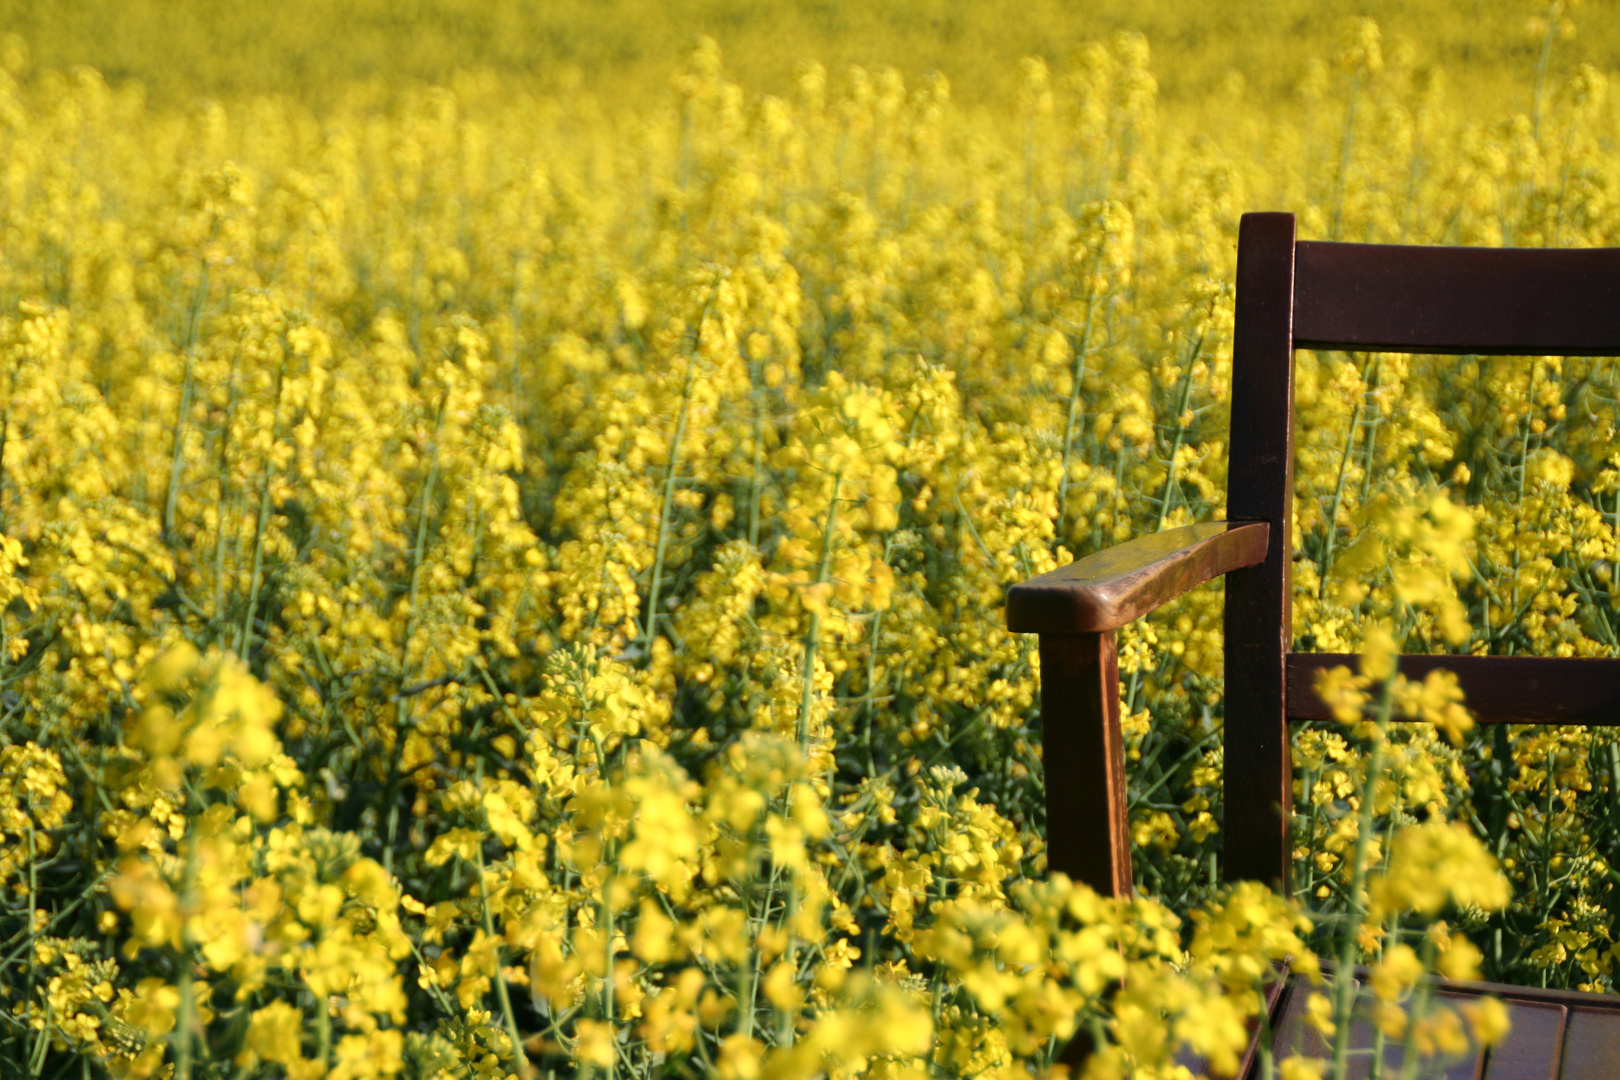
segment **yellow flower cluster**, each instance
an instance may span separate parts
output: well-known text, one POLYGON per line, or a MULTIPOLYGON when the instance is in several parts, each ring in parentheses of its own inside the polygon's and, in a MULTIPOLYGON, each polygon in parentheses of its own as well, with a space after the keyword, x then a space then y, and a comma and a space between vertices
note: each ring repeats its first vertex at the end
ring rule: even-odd
MULTIPOLYGON (((1427 730, 1446 729, 1456 743, 1470 723, 1453 675, 1432 671, 1423 684, 1413 684, 1395 672, 1392 636, 1387 627, 1373 627, 1363 652, 1359 677, 1342 666, 1319 674, 1318 691, 1353 738, 1368 748, 1355 781, 1336 767, 1325 789, 1312 784, 1312 834, 1331 836, 1314 860, 1317 873, 1343 889, 1344 913, 1332 993, 1311 993, 1305 1010, 1309 1025, 1332 1046, 1332 1060, 1298 1058, 1283 1065, 1303 1075, 1319 1075, 1329 1065, 1337 1078, 1349 1067, 1352 1026, 1358 1013, 1376 1025, 1375 1057, 1400 1046, 1403 1076, 1426 1064, 1466 1057, 1473 1048, 1495 1044, 1507 1031, 1507 1012, 1500 1002, 1486 997, 1452 1009, 1433 1002, 1434 973, 1452 979, 1478 979, 1483 954, 1436 916, 1453 909, 1472 923, 1509 905, 1512 890, 1497 861, 1467 824, 1445 821, 1439 804, 1428 802, 1426 823, 1410 823, 1423 796, 1414 799, 1412 763, 1422 760, 1421 746, 1399 738, 1395 718, 1421 721, 1427 730), (1354 963, 1364 957, 1370 959, 1370 1000, 1354 986, 1354 963), (1391 838, 1374 825, 1380 816, 1397 822, 1391 838), (1422 953, 1407 941, 1418 939, 1422 953)), ((1443 530, 1425 536, 1417 546, 1419 574, 1425 573, 1423 557, 1442 558, 1454 550, 1454 539, 1443 530)), ((1448 577, 1429 573, 1425 594, 1442 605, 1456 602, 1448 577)), ((1341 737, 1333 737, 1331 749, 1311 764, 1318 770, 1328 759, 1340 764, 1354 760, 1341 737)), ((1456 515, 1435 505, 1430 512, 1442 521, 1456 515)), ((1335 888, 1323 883, 1317 895, 1331 897, 1335 888)), ((1429 795, 1433 786, 1419 782, 1417 791, 1429 795)))
POLYGON ((658 108, 610 114, 583 92, 537 99, 490 75, 394 92, 351 86, 318 111, 282 97, 161 107, 89 70, 34 71, 17 39, 0 50, 0 1074, 441 1080, 714 1074, 739 1080, 1055 1074, 1067 1045, 1090 1046, 1092 1076, 1230 1074, 1285 959, 1306 977, 1334 958, 1317 1029, 1338 1040, 1355 1006, 1337 973, 1374 964, 1373 1016, 1418 1061, 1500 1033, 1501 1015, 1429 1009, 1424 971, 1612 989, 1620 747, 1610 730, 1474 725, 1452 678, 1391 679, 1395 651, 1610 656, 1620 651, 1614 567, 1620 560, 1620 369, 1610 359, 1299 354, 1296 647, 1364 654, 1321 687, 1339 720, 1302 727, 1295 742, 1297 897, 1220 882, 1222 651, 1219 587, 1192 592, 1120 638, 1138 900, 1111 902, 1046 873, 1045 818, 1035 642, 1004 631, 1005 587, 1124 538, 1224 513, 1236 218, 1245 208, 1294 207, 1306 236, 1361 240, 1575 246, 1619 243, 1605 78, 1546 43, 1529 114, 1486 117, 1448 106, 1439 74, 1359 20, 1285 100, 1230 91, 1223 125, 1160 106, 1147 40, 1127 33, 1058 61, 1025 60, 994 108, 961 108, 943 77, 803 65, 790 94, 746 95, 707 40, 691 48, 658 108))

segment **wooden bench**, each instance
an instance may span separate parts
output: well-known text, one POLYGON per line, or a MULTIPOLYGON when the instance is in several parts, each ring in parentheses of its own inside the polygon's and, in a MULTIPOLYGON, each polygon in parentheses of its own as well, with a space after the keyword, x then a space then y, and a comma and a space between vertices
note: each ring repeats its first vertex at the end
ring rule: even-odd
MULTIPOLYGON (((1292 791, 1289 722, 1330 717, 1313 690, 1317 670, 1356 661, 1354 656, 1290 652, 1290 549, 1293 484, 1293 356, 1296 348, 1443 354, 1620 355, 1620 249, 1550 250, 1429 247, 1297 241, 1291 213, 1245 214, 1240 225, 1233 355, 1227 520, 1166 530, 1101 551, 1010 589, 1006 607, 1010 631, 1038 633, 1050 867, 1112 896, 1130 895, 1132 878, 1115 636, 1117 629, 1198 585, 1225 575, 1224 879, 1265 881, 1288 890, 1292 791)), ((1476 656, 1402 656, 1398 668, 1412 678, 1439 666, 1454 671, 1479 722, 1620 725, 1620 660, 1476 656)), ((1444 987, 1445 994, 1496 993, 1509 1004, 1514 1030, 1503 1044, 1453 1075, 1539 1078, 1620 1077, 1620 997, 1475 984, 1444 987)), ((1286 987, 1274 1006, 1281 1039, 1310 1037, 1290 1020, 1304 995, 1286 987)))

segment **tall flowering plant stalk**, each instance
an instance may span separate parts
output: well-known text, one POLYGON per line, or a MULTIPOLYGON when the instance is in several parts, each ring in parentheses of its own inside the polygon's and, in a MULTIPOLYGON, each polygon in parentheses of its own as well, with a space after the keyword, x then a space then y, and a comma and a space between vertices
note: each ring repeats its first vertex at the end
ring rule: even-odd
POLYGON ((317 112, 283 98, 157 106, 89 71, 34 72, 16 39, 0 49, 0 1063, 4 1076, 429 1078, 1057 1074, 1084 1048, 1092 1076, 1230 1074, 1254 1029, 1281 1076, 1348 1069, 1347 1028, 1369 1021, 1414 1069, 1500 1030, 1488 1006, 1454 1022, 1429 1009, 1418 969, 1612 989, 1618 748, 1607 730, 1469 726, 1451 684, 1390 682, 1389 651, 1613 656, 1620 374, 1610 359, 1299 354, 1295 647, 1368 655, 1324 686, 1342 718, 1296 733, 1296 897, 1223 885, 1221 592, 1199 589, 1120 635, 1131 828, 1141 897, 1114 903, 1048 874, 1036 649, 1004 631, 1004 588, 1111 542, 1224 514, 1235 221, 1256 205, 1295 207, 1305 235, 1395 242, 1614 245, 1606 79, 1548 46, 1537 118, 1471 114, 1416 57, 1359 20, 1284 100, 1228 87, 1219 121, 1159 99, 1147 41, 1129 34, 1009 68, 1015 89, 981 110, 957 105, 944 78, 806 64, 783 96, 745 94, 706 40, 689 50, 658 108, 608 115, 579 92, 541 101, 484 76, 392 93, 353 87, 317 112), (1381 972, 1365 1002, 1324 982, 1316 1050, 1267 1044, 1263 1003, 1285 961, 1308 981, 1317 957, 1381 972))

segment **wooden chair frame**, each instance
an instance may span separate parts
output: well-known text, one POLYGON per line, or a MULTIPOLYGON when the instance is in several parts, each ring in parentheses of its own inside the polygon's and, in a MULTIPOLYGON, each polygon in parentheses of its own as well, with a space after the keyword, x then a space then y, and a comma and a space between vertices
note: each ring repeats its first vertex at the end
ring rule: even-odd
MULTIPOLYGON (((1293 356, 1296 348, 1444 354, 1620 355, 1620 249, 1549 250, 1428 247, 1297 241, 1292 213, 1251 213, 1241 219, 1238 252, 1227 517, 1231 520, 1167 530, 1103 550, 1009 590, 1008 629, 1039 634, 1049 866, 1112 896, 1130 895, 1132 878, 1115 635, 1118 628, 1204 582, 1225 574, 1224 879, 1258 879, 1288 889, 1292 790, 1288 721, 1329 717, 1313 690, 1316 671, 1355 660, 1347 655, 1292 653, 1290 595, 1293 476, 1293 356)), ((1402 656, 1398 668, 1415 678, 1438 666, 1454 671, 1480 722, 1620 725, 1620 660, 1471 656, 1402 656)))

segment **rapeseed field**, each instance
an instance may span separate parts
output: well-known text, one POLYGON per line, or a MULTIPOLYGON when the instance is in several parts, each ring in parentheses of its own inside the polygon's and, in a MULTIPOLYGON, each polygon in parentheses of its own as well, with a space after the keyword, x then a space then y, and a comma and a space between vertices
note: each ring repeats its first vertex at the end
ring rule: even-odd
MULTIPOLYGON (((157 17, 138 3, 115 15, 74 0, 0 43, 0 1075, 181 1080, 717 1076, 731 1080, 1055 1076, 1072 1040, 1090 1047, 1085 1077, 1231 1075, 1280 962, 1324 982, 1310 1014, 1335 1056, 1263 1063, 1288 1080, 1344 1074, 1351 964, 1369 965, 1369 1016, 1418 1072, 1503 1034, 1503 1008, 1430 1003, 1423 973, 1612 991, 1620 829, 1620 746, 1609 728, 1475 727, 1452 681, 1391 679, 1390 652, 1620 656, 1620 368, 1610 359, 1298 354, 1295 647, 1364 655, 1321 686, 1339 719, 1297 732, 1296 895, 1221 883, 1221 587, 1205 586, 1120 636, 1138 899, 1110 901, 1047 871, 1036 643, 1003 628, 1007 586, 1120 540, 1223 515, 1236 222, 1246 209, 1292 209, 1307 238, 1507 246, 1620 246, 1620 183, 1605 6, 1527 5, 1471 24, 1463 4, 1401 42, 1364 16, 1296 37, 1287 69, 1261 71, 1244 23, 1171 38, 1168 73, 1121 7, 1044 59, 1011 32, 922 63, 902 34, 894 62, 829 68, 789 33, 738 83, 715 38, 672 39, 672 18, 609 22, 569 77, 527 76, 521 47, 497 64, 422 51, 421 38, 521 6, 378 9, 353 41, 292 18, 248 27, 264 66, 234 75, 178 37, 106 37, 105 26, 157 17), (951 57, 969 58, 966 100, 950 82, 951 57)), ((1171 27, 1178 5, 1146 5, 1149 29, 1171 27)))

